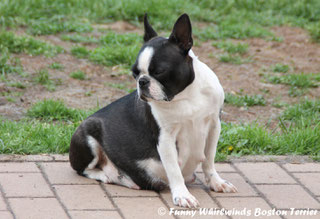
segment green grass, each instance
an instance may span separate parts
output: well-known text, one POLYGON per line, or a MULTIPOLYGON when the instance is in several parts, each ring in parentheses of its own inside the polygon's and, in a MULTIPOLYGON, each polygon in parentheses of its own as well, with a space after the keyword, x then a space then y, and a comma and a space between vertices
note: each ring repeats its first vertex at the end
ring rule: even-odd
POLYGON ((49 73, 47 69, 40 69, 37 73, 37 74, 34 79, 35 82, 39 84, 44 85, 47 89, 47 90, 51 91, 55 91, 56 87, 56 83, 51 79, 49 73))
POLYGON ((220 41, 216 42, 213 42, 212 45, 217 48, 218 48, 225 52, 225 53, 218 55, 218 57, 219 61, 227 63, 237 64, 241 64, 252 61, 249 59, 251 58, 242 58, 241 54, 242 55, 246 53, 247 53, 249 45, 245 43, 236 43, 238 44, 233 43, 230 41, 220 41))
POLYGON ((90 52, 86 47, 78 46, 74 47, 72 47, 71 52, 71 54, 78 58, 87 58, 89 56, 90 52))
POLYGON ((140 45, 134 45, 130 46, 126 46, 116 47, 108 46, 96 48, 90 55, 89 59, 94 62, 100 64, 107 66, 123 65, 127 67, 127 68, 131 66, 135 61, 137 55, 140 49, 140 45))
POLYGON ((97 43, 100 41, 96 38, 91 36, 83 36, 79 34, 73 34, 71 35, 63 35, 62 34, 61 39, 65 41, 70 41, 76 43, 97 43))
POLYGON ((259 154, 263 155, 267 154, 272 155, 285 155, 289 154, 302 155, 310 155, 316 160, 320 160, 320 137, 319 133, 320 125, 320 100, 311 100, 305 99, 299 103, 286 108, 279 118, 279 124, 278 128, 281 130, 274 131, 257 124, 232 124, 222 123, 222 129, 221 136, 219 140, 218 150, 220 153, 218 159, 223 160, 228 155, 240 156, 243 155, 255 155, 259 154))
POLYGON ((133 33, 119 34, 113 32, 109 32, 100 38, 100 42, 101 46, 93 50, 90 55, 89 59, 94 62, 108 66, 123 65, 128 67, 132 65, 134 62, 142 44, 142 37, 137 34, 133 33))
POLYGON ((319 74, 308 74, 302 73, 300 74, 289 74, 278 76, 266 76, 267 81, 274 84, 282 84, 289 85, 290 89, 289 94, 292 96, 299 96, 304 94, 308 89, 309 88, 314 88, 319 86, 319 83, 320 79, 319 74))
POLYGON ((24 94, 21 92, 14 91, 7 90, 9 91, 4 91, 0 92, 0 96, 1 96, 5 97, 8 102, 14 102, 12 103, 16 102, 16 98, 20 97, 24 94))
POLYGON ((281 121, 288 121, 298 126, 303 127, 304 127, 304 124, 313 125, 320 123, 320 100, 315 100, 313 101, 308 99, 304 99, 299 103, 292 106, 290 106, 284 111, 280 117, 281 121))
POLYGON ((249 107, 252 106, 259 105, 263 106, 266 105, 266 102, 263 96, 261 95, 251 95, 253 96, 247 95, 235 95, 228 93, 226 93, 225 98, 225 103, 236 106, 240 107, 241 106, 249 107))
POLYGON ((76 32, 80 33, 87 32, 91 32, 93 29, 89 23, 87 22, 80 22, 73 19, 71 20, 67 20, 60 16, 55 16, 55 17, 43 20, 39 19, 32 21, 29 25, 28 32, 34 35, 41 35, 56 34, 62 32, 76 32))
POLYGON ((49 66, 50 69, 61 70, 65 67, 60 63, 55 62, 50 65, 49 66))
POLYGON ((53 56, 57 54, 62 52, 64 50, 60 47, 54 46, 50 44, 37 40, 32 37, 28 36, 18 36, 11 32, 0 32, 0 52, 7 51, 13 53, 24 53, 32 55, 38 55, 53 56))
POLYGON ((10 82, 8 85, 11 87, 17 87, 15 88, 25 89, 26 87, 27 86, 23 83, 18 81, 13 81, 15 82, 10 82))
POLYGON ((85 80, 87 76, 86 75, 84 72, 79 70, 79 71, 72 72, 70 73, 70 77, 76 79, 81 80, 85 80))
POLYGON ((50 80, 48 71, 45 69, 41 69, 37 74, 36 78, 35 79, 36 82, 43 85, 51 83, 51 80, 50 80))
POLYGON ((125 68, 129 68, 134 62, 142 44, 142 37, 137 34, 131 33, 123 34, 119 34, 112 32, 108 32, 100 38, 99 42, 99 46, 93 50, 89 50, 85 47, 78 46, 71 49, 71 53, 75 56, 79 58, 87 58, 93 62, 107 66, 123 65, 125 68))
POLYGON ((71 137, 80 123, 84 119, 94 112, 94 110, 88 111, 80 110, 67 107, 62 101, 48 100, 44 100, 38 102, 31 106, 27 113, 28 118, 18 121, 14 121, 6 120, 0 117, 0 153, 13 154, 28 154, 51 153, 67 153, 69 148, 71 137))
POLYGON ((87 111, 70 108, 65 105, 63 101, 59 100, 55 100, 50 99, 46 100, 40 101, 34 104, 27 112, 27 114, 29 117, 43 120, 48 121, 52 121, 56 120, 61 121, 65 121, 78 122, 83 120, 89 116, 93 112, 91 111, 87 111))
POLYGON ((100 42, 102 45, 109 46, 115 45, 116 46, 121 46, 126 45, 124 46, 129 46, 133 44, 137 44, 142 43, 142 37, 139 35, 135 33, 130 33, 120 34, 113 32, 109 31, 111 32, 108 32, 103 36, 100 38, 100 42))
POLYGON ((278 63, 272 66, 271 67, 272 71, 274 72, 287 73, 290 69, 289 65, 287 65, 280 63, 278 63))
POLYGON ((49 122, 42 122, 34 120, 11 121, 0 118, 0 154, 32 154, 55 153, 67 153, 69 149, 70 140, 76 128, 80 124, 76 123, 67 123, 59 122, 55 123, 49 122))
POLYGON ((312 39, 314 40, 312 41, 319 42, 320 42, 320 21, 316 23, 313 23, 307 26, 307 30, 308 29, 312 39))
MULTIPOLYGON (((218 145, 218 151, 216 159, 221 161, 225 159, 227 155, 237 156, 246 155, 286 155, 290 154, 301 155, 310 155, 316 160, 320 159, 320 136, 318 132, 320 125, 320 101, 306 99, 295 105, 287 107, 279 118, 279 130, 275 131, 254 123, 250 124, 244 124, 222 123, 222 130, 218 145)), ((49 153, 67 153, 71 137, 79 123, 91 113, 66 107, 63 101, 45 100, 37 103, 30 108, 27 113, 30 119, 24 120, 18 122, 6 120, 0 118, 0 153, 26 154, 49 153)))
POLYGON ((220 160, 226 157, 226 155, 240 156, 245 155, 286 155, 290 154, 299 155, 309 155, 319 159, 320 155, 320 136, 317 131, 320 127, 319 122, 316 126, 310 127, 310 126, 303 128, 290 128, 290 130, 282 133, 277 132, 273 132, 257 124, 223 124, 222 132, 219 141, 218 150, 220 154, 220 160))
POLYGON ((249 37, 268 37, 273 35, 270 31, 264 28, 264 26, 272 26, 285 24, 299 26, 309 30, 314 39, 319 39, 319 28, 318 28, 320 17, 320 4, 318 0, 301 0, 297 1, 289 0, 284 0, 280 1, 276 0, 263 1, 249 0, 201 0, 197 1, 193 0, 164 0, 160 1, 154 0, 147 1, 139 0, 132 1, 120 0, 93 0, 89 1, 83 0, 58 0, 54 1, 48 0, 4 0, 0 2, 0 25, 6 27, 26 26, 32 34, 44 34, 61 32, 82 32, 91 30, 90 23, 102 23, 110 21, 121 20, 129 21, 136 24, 142 21, 144 13, 148 12, 153 24, 157 29, 170 30, 174 22, 181 13, 189 13, 193 21, 200 21, 209 22, 215 25, 199 30, 194 33, 202 39, 246 38, 249 37))
POLYGON ((241 56, 227 53, 226 54, 222 54, 218 55, 218 58, 220 62, 230 63, 232 64, 239 65, 241 64, 250 62, 252 60, 249 58, 242 58, 241 56))
POLYGON ((216 42, 213 42, 212 45, 217 48, 221 49, 225 52, 233 54, 237 53, 240 54, 245 54, 248 50, 249 45, 246 43, 238 43, 236 44, 229 41, 220 41, 216 42))
MULTIPOLYGON (((21 74, 23 71, 23 67, 22 69, 21 63, 17 62, 17 59, 12 59, 9 54, 8 49, 3 49, 2 53, 0 55, 0 74, 5 76, 6 74, 13 73, 17 73, 21 74)), ((0 50, 1 52, 1 48, 0 50)))

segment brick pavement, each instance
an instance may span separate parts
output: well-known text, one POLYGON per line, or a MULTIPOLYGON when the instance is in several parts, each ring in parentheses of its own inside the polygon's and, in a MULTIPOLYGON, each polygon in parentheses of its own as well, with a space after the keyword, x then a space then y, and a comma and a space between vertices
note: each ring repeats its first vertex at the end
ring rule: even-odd
POLYGON ((311 162, 296 164, 288 163, 284 157, 275 162, 261 162, 257 161, 253 162, 233 161, 229 163, 217 163, 217 169, 221 176, 230 181, 238 188, 239 192, 231 194, 218 193, 211 191, 203 184, 205 178, 199 167, 197 171, 197 181, 189 187, 192 194, 199 200, 201 208, 193 211, 173 206, 170 193, 167 189, 159 194, 153 191, 133 190, 114 185, 104 184, 79 176, 71 169, 67 156, 59 155, 44 155, 28 156, 0 155, 0 219, 18 218, 41 219, 52 218, 56 219, 71 218, 81 219, 102 218, 201 218, 213 218, 212 214, 216 214, 215 218, 320 218, 320 163, 311 162), (227 209, 232 216, 221 213, 220 209, 227 209), (258 217, 253 214, 259 211, 263 214, 258 217), (194 213, 194 217, 181 215, 194 213))

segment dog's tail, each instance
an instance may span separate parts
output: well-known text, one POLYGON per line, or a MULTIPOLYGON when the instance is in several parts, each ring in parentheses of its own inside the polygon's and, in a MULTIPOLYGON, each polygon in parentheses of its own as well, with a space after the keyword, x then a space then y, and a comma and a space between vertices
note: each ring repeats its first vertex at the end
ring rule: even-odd
POLYGON ((90 117, 81 124, 73 135, 71 139, 70 147, 69 152, 69 157, 70 163, 72 167, 77 173, 81 175, 85 169, 90 163, 94 158, 92 151, 88 143, 88 135, 96 139, 102 146, 102 123, 99 118, 90 117))

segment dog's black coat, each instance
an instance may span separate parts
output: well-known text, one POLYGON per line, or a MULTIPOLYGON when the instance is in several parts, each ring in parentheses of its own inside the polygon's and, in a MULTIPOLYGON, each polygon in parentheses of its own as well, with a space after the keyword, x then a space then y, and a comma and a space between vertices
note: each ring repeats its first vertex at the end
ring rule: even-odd
POLYGON ((145 102, 140 100, 137 95, 136 90, 134 92, 121 98, 107 106, 101 109, 86 119, 79 127, 73 136, 71 141, 70 152, 70 162, 72 166, 78 173, 82 173, 87 166, 91 162, 93 158, 85 136, 89 135, 95 138, 103 148, 108 157, 119 169, 124 171, 133 181, 143 189, 147 189, 160 190, 163 185, 153 184, 145 172, 137 166, 136 161, 151 158, 161 160, 157 151, 157 147, 159 132, 159 128, 151 113, 150 106, 145 102), (110 146, 110 142, 117 142, 117 145, 110 146), (139 147, 132 147, 132 145, 139 145, 139 147), (74 143, 78 146, 73 146, 74 143))

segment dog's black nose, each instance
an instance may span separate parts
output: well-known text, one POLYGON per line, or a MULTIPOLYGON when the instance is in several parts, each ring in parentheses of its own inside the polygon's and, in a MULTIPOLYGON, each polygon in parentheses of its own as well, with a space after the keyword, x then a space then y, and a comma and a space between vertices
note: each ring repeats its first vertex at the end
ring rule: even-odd
POLYGON ((148 86, 150 83, 150 79, 145 77, 143 77, 139 79, 139 84, 140 88, 144 88, 148 86))

